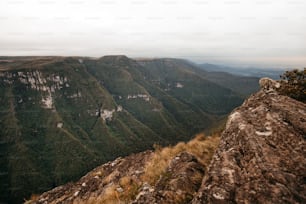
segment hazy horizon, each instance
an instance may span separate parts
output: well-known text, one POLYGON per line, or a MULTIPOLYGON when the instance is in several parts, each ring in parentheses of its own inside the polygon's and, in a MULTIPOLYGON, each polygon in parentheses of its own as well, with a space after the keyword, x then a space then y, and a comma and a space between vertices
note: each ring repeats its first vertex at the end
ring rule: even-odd
POLYGON ((140 57, 147 57, 151 58, 162 57, 184 58, 199 63, 210 63, 243 67, 262 67, 285 68, 292 67, 301 68, 306 66, 306 2, 297 0, 269 1, 252 1, 214 0, 216 1, 198 0, 185 2, 181 0, 158 0, 154 1, 138 0, 128 0, 124 2, 105 0, 84 1, 80 0, 2 0, 0 4, 0 56, 87 56, 96 57, 123 54, 133 58, 140 57))

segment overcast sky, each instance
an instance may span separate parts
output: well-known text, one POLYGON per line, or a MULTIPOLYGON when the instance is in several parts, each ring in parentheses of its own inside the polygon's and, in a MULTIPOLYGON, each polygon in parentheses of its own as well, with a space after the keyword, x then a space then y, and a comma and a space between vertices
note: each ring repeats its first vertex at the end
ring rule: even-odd
POLYGON ((202 62, 248 66, 291 67, 306 67, 306 0, 300 0, 202 0, 65 0, 0 0, 0 55, 72 55, 93 56, 97 57, 112 54, 124 54, 130 57, 180 57, 202 62))

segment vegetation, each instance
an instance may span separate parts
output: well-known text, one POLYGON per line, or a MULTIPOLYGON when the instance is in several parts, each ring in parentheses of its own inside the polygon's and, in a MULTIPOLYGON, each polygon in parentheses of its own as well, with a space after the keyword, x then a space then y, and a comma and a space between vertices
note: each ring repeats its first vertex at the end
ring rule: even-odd
POLYGON ((156 62, 142 64, 123 56, 112 56, 99 59, 51 57, 41 58, 13 58, 11 63, 0 64, 0 196, 0 202, 19 203, 33 193, 40 193, 67 182, 76 179, 96 166, 118 157, 145 150, 150 149, 154 143, 164 146, 181 141, 188 141, 192 135, 203 130, 207 131, 234 108, 242 103, 243 99, 240 95, 225 87, 206 80, 202 73, 192 66, 177 60, 160 60, 156 62), (123 111, 114 111, 111 119, 103 120, 100 116, 102 110, 117 110, 120 105, 123 111), (43 102, 48 96, 52 97, 52 105, 47 109, 43 102), (140 97, 129 99, 129 95, 147 95, 149 100, 140 97), (57 86, 50 93, 44 89, 57 86))
MULTIPOLYGON (((177 155, 184 151, 186 151, 192 154, 202 163, 204 167, 208 166, 217 147, 220 141, 220 132, 208 137, 203 134, 199 134, 193 139, 186 143, 184 142, 180 142, 173 146, 162 147, 158 145, 154 145, 155 149, 153 157, 146 164, 144 170, 144 174, 140 177, 141 181, 135 181, 133 177, 125 176, 119 179, 119 184, 120 188, 124 191, 120 193, 117 190, 117 185, 105 185, 107 186, 100 195, 93 195, 87 200, 77 200, 72 203, 77 204, 91 204, 98 203, 96 204, 110 203, 112 204, 129 203, 135 198, 141 185, 144 183, 148 183, 153 186, 161 176, 165 176, 166 169, 169 165, 172 159, 177 155)), ((189 198, 182 198, 178 195, 175 199, 177 202, 189 198)), ((105 181, 106 183, 112 183, 109 181, 105 181)))
POLYGON ((281 86, 279 90, 280 93, 286 95, 295 99, 301 101, 305 103, 306 101, 306 68, 303 69, 305 70, 301 70, 295 69, 290 71, 286 71, 283 75, 281 75, 282 82, 281 80, 281 86))
POLYGON ((206 168, 210 162, 214 152, 219 143, 220 137, 220 133, 215 133, 214 135, 207 137, 203 134, 199 134, 192 140, 186 143, 184 142, 180 142, 174 146, 171 146, 163 148, 155 144, 155 152, 154 156, 151 161, 147 163, 145 167, 145 171, 143 177, 142 175, 143 180, 153 185, 166 170, 167 167, 172 158, 184 151, 188 152, 193 154, 206 168))

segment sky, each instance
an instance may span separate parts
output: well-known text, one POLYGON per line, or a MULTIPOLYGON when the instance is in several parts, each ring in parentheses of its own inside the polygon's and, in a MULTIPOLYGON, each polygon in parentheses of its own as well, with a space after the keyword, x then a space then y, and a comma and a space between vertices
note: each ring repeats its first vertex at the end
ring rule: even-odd
POLYGON ((300 68, 306 66, 306 0, 300 0, 162 0, 8 0, 0 0, 0 55, 4 56, 13 55, 46 55, 87 56, 98 57, 106 55, 124 54, 130 57, 175 57, 189 59, 197 62, 222 64, 246 67, 254 66, 261 67, 273 67, 277 68, 292 67, 300 68))

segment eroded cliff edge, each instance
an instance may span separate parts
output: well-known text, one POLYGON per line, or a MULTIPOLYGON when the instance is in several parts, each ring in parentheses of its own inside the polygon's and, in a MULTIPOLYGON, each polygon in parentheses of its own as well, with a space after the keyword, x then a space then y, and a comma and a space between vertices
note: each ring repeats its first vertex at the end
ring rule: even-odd
POLYGON ((289 97, 280 95, 270 87, 263 87, 260 91, 250 97, 238 108, 232 112, 226 124, 226 128, 222 134, 220 144, 213 158, 198 194, 193 200, 192 204, 203 203, 306 203, 306 145, 305 141, 306 133, 306 105, 289 97))
MULTIPOLYGON (((115 203, 191 203, 195 204, 204 203, 306 203, 306 104, 278 94, 274 82, 269 80, 262 85, 262 89, 248 98, 241 106, 233 111, 229 117, 225 129, 222 134, 220 143, 208 167, 200 161, 208 154, 207 148, 202 147, 203 152, 197 155, 183 148, 181 152, 173 155, 166 168, 155 183, 151 184, 144 182, 143 177, 146 165, 158 153, 150 151, 141 153, 118 159, 98 167, 75 183, 71 183, 54 189, 41 195, 33 203, 104 203, 108 201, 115 203)), ((189 149, 193 149, 197 143, 202 142, 206 145, 209 141, 216 145, 214 137, 205 142, 195 140, 189 149)))

